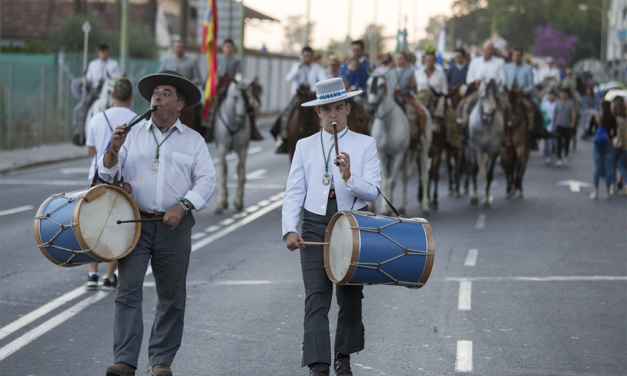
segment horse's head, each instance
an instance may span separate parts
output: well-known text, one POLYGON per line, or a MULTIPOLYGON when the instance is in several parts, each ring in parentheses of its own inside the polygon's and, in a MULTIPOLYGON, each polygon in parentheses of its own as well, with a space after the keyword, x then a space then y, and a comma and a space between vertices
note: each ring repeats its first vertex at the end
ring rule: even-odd
POLYGON ((496 83, 494 79, 492 79, 488 82, 482 81, 479 90, 479 94, 480 100, 478 104, 480 112, 481 118, 482 123, 486 125, 491 125, 494 120, 494 116, 498 108, 498 88, 496 83))
POLYGON ((387 94, 388 86, 387 81, 387 77, 382 74, 374 74, 367 80, 367 110, 370 115, 374 114, 378 106, 383 100, 387 94))
POLYGON ((247 115, 254 115, 254 108, 251 104, 251 95, 250 91, 252 83, 242 78, 242 76, 238 74, 228 87, 226 102, 229 107, 227 111, 233 115, 237 124, 241 124, 244 122, 247 115))
POLYGON ((116 82, 119 77, 111 77, 107 71, 106 77, 102 85, 100 92, 99 100, 105 108, 113 107, 113 102, 112 95, 116 82))

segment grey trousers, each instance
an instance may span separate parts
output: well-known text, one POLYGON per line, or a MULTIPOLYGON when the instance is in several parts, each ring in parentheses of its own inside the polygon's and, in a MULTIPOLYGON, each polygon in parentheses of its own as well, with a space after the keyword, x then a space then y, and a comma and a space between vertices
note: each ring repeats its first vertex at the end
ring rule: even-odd
MULTIPOLYGON (((331 357, 330 335, 328 313, 331 307, 333 292, 333 284, 329 279, 324 268, 323 251, 323 246, 307 246, 301 249, 301 266, 306 295, 305 304, 303 350, 302 367, 315 363, 321 363, 332 364, 331 357)), ((350 286, 336 285, 336 297, 339 310, 335 341, 335 351, 348 355, 364 349, 365 331, 362 321, 362 310, 363 286, 350 286)), ((331 218, 337 211, 337 203, 335 199, 328 199, 326 216, 320 216, 305 210, 302 227, 302 238, 309 242, 323 242, 327 225, 331 218)))
POLYGON ((127 256, 119 260, 119 279, 114 308, 114 336, 113 345, 115 362, 121 361, 137 367, 143 336, 143 317, 142 312, 143 284, 149 261, 153 271, 158 299, 155 317, 149 342, 149 358, 151 365, 162 364, 171 365, 182 339, 186 298, 186 278, 191 250, 191 230, 195 223, 191 212, 185 215, 175 230, 161 222, 142 222, 141 236, 135 249, 127 256))

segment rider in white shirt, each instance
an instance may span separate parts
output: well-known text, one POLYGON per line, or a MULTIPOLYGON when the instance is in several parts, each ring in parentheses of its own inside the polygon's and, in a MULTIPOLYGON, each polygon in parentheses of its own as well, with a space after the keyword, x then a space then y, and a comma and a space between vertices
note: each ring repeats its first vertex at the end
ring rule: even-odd
POLYGON ((90 88, 93 90, 97 89, 101 82, 107 79, 107 72, 110 78, 116 78, 121 76, 119 65, 115 60, 109 59, 109 46, 103 43, 98 46, 98 54, 99 58, 91 61, 88 66, 87 71, 82 73, 86 76, 90 88))
POLYGON ((546 60, 547 65, 542 68, 539 73, 541 82, 546 80, 549 79, 553 79, 560 80, 560 72, 558 68, 554 65, 554 59, 551 57, 547 57, 546 60))
POLYGON ((303 48, 301 55, 301 61, 294 64, 286 76, 286 81, 291 82, 292 85, 291 90, 293 94, 296 94, 298 87, 302 84, 308 84, 311 91, 313 91, 316 83, 326 79, 326 75, 324 69, 319 65, 313 62, 314 52, 310 47, 307 46, 303 48))
POLYGON ((492 41, 488 40, 483 44, 483 56, 479 56, 472 59, 470 63, 466 80, 467 84, 475 83, 478 87, 482 81, 486 81, 486 83, 492 79, 494 79, 499 87, 505 84, 506 79, 505 64, 504 59, 494 56, 495 47, 492 41))

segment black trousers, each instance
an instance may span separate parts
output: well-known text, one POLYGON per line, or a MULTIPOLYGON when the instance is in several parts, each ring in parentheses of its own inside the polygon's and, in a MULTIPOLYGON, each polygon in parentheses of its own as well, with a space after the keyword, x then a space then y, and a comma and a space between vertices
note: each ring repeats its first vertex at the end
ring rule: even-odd
POLYGON ((562 159, 562 151, 564 151, 564 156, 568 158, 569 150, 570 139, 572 131, 570 127, 566 127, 556 126, 557 140, 557 155, 558 159, 562 159))
MULTIPOLYGON (((329 279, 324 268, 323 251, 323 246, 307 246, 301 249, 301 266, 306 295, 305 302, 303 350, 302 367, 315 363, 322 363, 331 364, 331 356, 330 335, 328 313, 331 307, 333 292, 333 284, 329 279)), ((363 286, 352 286, 336 285, 336 297, 339 308, 338 320, 336 328, 335 351, 348 355, 363 350, 365 341, 365 331, 362 320, 362 310, 363 286)), ((331 218, 338 211, 336 199, 328 199, 326 216, 318 215, 305 210, 302 227, 302 238, 308 242, 323 242, 327 226, 331 218)))

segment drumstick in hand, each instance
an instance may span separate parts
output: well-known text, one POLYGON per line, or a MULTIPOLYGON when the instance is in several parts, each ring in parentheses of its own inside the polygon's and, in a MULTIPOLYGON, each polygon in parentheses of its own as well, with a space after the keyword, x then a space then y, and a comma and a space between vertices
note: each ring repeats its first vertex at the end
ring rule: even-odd
POLYGON ((311 245, 309 246, 318 245, 327 245, 330 243, 326 242, 301 242, 298 244, 303 245, 311 245))

